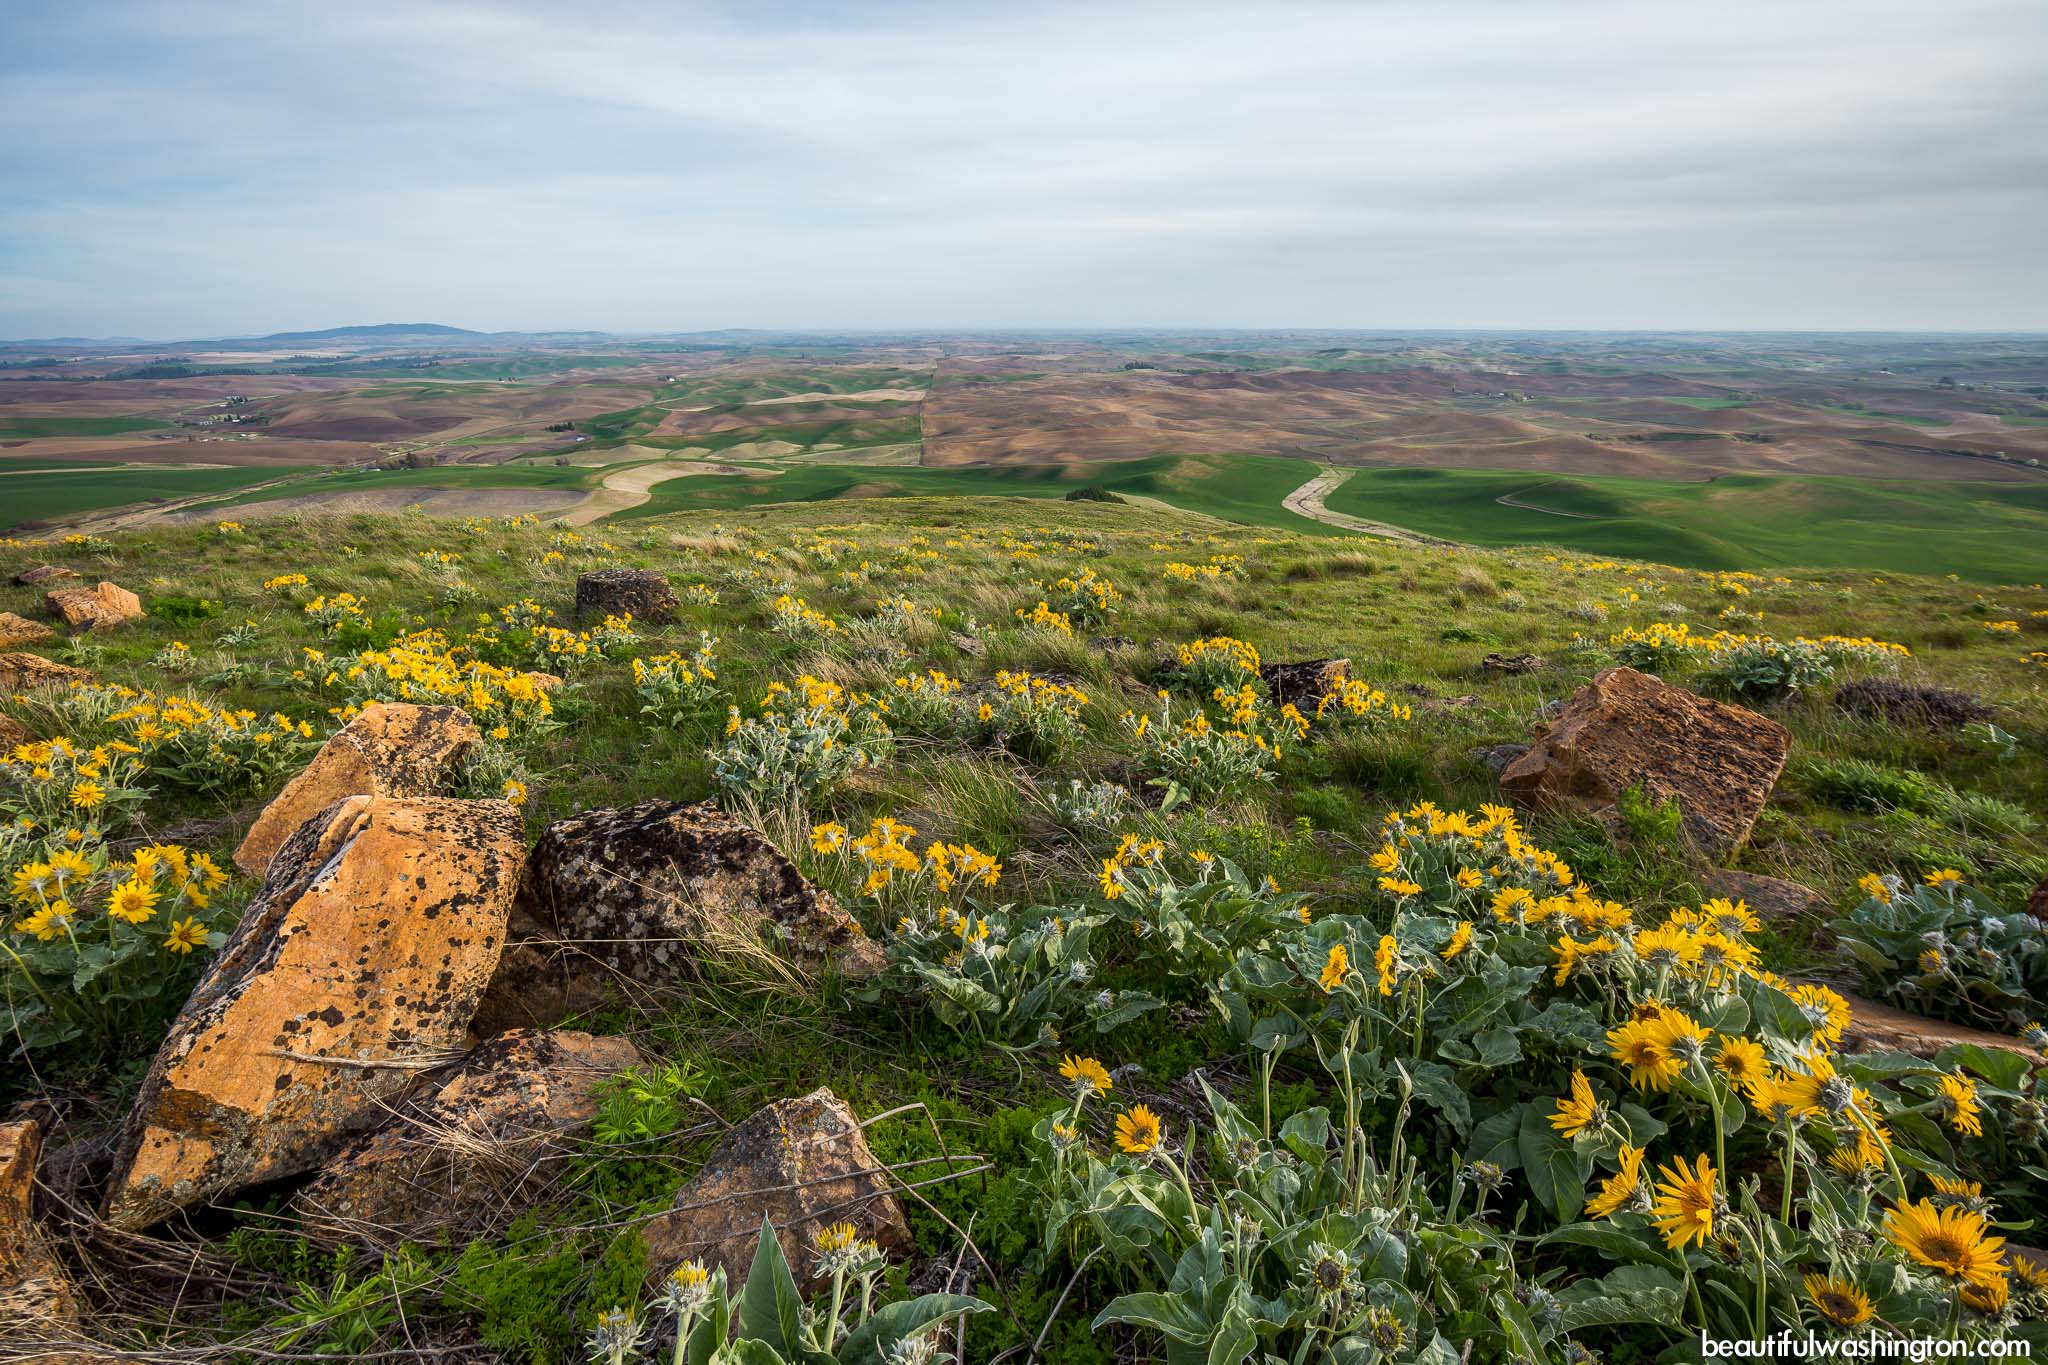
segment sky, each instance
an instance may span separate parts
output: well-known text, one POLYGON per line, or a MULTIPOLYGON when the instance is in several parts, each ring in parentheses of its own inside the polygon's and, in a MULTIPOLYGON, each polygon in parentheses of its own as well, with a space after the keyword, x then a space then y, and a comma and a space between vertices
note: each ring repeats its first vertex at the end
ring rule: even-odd
POLYGON ((387 321, 431 321, 485 330, 924 329, 1128 327, 2036 330, 2048 327, 2048 8, 2041 0, 1807 0, 1256 3, 919 4, 459 3, 353 0, 340 4, 0 0, 0 336, 207 337, 387 321))

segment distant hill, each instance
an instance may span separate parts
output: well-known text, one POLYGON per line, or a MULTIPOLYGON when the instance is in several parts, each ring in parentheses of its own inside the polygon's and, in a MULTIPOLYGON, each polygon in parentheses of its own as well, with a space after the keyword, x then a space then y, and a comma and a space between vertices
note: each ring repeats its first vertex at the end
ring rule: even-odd
POLYGON ((280 332, 249 339, 266 342, 295 342, 402 336, 481 337, 486 333, 440 324, 426 323, 386 324, 347 326, 308 331, 280 332))

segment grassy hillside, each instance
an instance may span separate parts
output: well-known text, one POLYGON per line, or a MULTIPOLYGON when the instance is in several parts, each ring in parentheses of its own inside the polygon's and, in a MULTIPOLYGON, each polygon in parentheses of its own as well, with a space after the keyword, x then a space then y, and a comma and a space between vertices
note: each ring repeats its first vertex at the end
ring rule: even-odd
POLYGON ((134 465, 119 469, 79 469, 76 465, 0 475, 0 525, 18 526, 27 521, 69 518, 87 512, 123 507, 150 499, 180 498, 236 490, 255 483, 287 477, 299 472, 289 466, 247 466, 204 468, 134 465))
POLYGON ((945 468, 812 464, 763 477, 683 479, 660 485, 651 502, 624 515, 629 518, 660 516, 682 511, 863 498, 926 496, 1061 498, 1079 487, 1097 487, 1123 495, 1157 499, 1181 509, 1248 525, 1283 527, 1312 535, 1331 534, 1330 529, 1285 511, 1280 501, 1316 472, 1309 461, 1229 456, 1160 456, 1149 459, 1088 465, 945 468))
POLYGON ((1564 477, 1452 469, 1366 469, 1354 474, 1326 500, 1332 510, 1480 545, 1541 544, 1710 569, 1804 567, 1950 572, 1981 582, 2032 581, 2048 570, 2048 482, 2040 484, 1903 483, 1868 480, 1731 475, 1696 484, 1588 476, 1564 477))
POLYGON ((146 416, 96 417, 0 417, 0 439, 104 436, 171 428, 172 422, 146 416))
MULTIPOLYGON (((1863 875, 1958 873, 1985 902, 2015 907, 2048 869, 2048 667, 2048 592, 1868 572, 1711 573, 1552 550, 1414 549, 1217 519, 1272 515, 1304 463, 1166 459, 1086 471, 1112 488, 1197 509, 1046 501, 1072 484, 1039 473, 799 466, 760 482, 812 500, 647 513, 579 533, 506 520, 307 516, 6 547, 0 577, 45 559, 143 592, 147 619, 51 643, 51 654, 153 696, 90 690, 0 703, 35 735, 90 746, 138 738, 136 799, 102 795, 87 843, 128 870, 135 846, 172 841, 226 863, 247 823, 353 704, 418 683, 420 697, 490 705, 487 741, 450 790, 517 800, 529 837, 570 813, 643 801, 715 799, 758 825, 888 947, 891 970, 866 986, 777 964, 774 953, 704 949, 688 987, 594 1010, 572 1026, 631 1036, 649 1062, 523 1216, 384 1251, 315 1246, 274 1189, 253 1191, 143 1240, 78 1232, 65 1251, 91 1272, 92 1330, 131 1351, 580 1360, 598 1313, 636 1305, 655 1349, 667 1327, 635 1226, 671 1201, 726 1129, 763 1103, 829 1085, 866 1118, 876 1157, 923 1182, 905 1204, 919 1250, 870 1287, 891 1300, 941 1283, 957 1253, 989 1308, 967 1332, 965 1360, 1096 1364, 1158 1358, 1158 1331, 1108 1312, 1121 1294, 1162 1293, 1191 1235, 1145 1211, 1198 1200, 1282 1319, 1261 1329, 1286 1359, 1315 1345, 1332 1310, 1302 1278, 1333 1250, 1408 1341, 1475 1342, 1473 1360, 1506 1359, 1518 1331, 1638 1361, 1750 1320, 1749 1258, 1704 1252, 1685 1269, 1641 1214, 1580 1221, 1582 1201, 1615 1171, 1617 1132, 1572 1147, 1548 1122, 1577 1069, 1656 1160, 1707 1155, 1782 1248, 1763 1285, 1768 1322, 1800 1321, 1799 1273, 1836 1265, 1888 1290, 1887 1317, 1918 1324, 1947 1307, 1873 1246, 1887 1171, 1838 1178, 1821 1155, 1849 1141, 1818 1115, 1803 1124, 1780 1231, 1781 1140, 1720 1071, 1638 1088, 1605 1034, 1680 1007, 1792 1068, 1817 1034, 1773 977, 1653 968, 1654 924, 1706 903, 1709 867, 1677 842, 1675 812, 1627 802, 1616 823, 1528 811, 1507 841, 1487 760, 1653 626, 1884 639, 1910 652, 1856 653, 1791 696, 1749 697, 1792 733, 1792 762, 1735 867, 1804 881, 1824 906, 1732 931, 1758 970, 1842 978, 1833 911, 1861 904, 1863 875), (1944 730, 1897 724, 1842 708, 1840 684, 1885 675, 1972 692, 1996 722, 1944 730), (744 747, 778 743, 759 717, 773 686, 811 680, 838 741, 795 762, 802 781, 770 785, 744 747), (668 625, 571 623, 578 574, 623 565, 666 573, 682 602, 668 625), (1296 725, 1239 665, 1245 645, 1267 662, 1347 656, 1360 689, 1296 725), (916 830, 879 890, 853 841, 886 817, 916 830), (1524 930, 1489 909, 1535 869, 1556 917, 1524 930), (931 843, 994 859, 993 882, 937 888, 931 843), (1078 1098, 1058 1067, 1072 1053, 1112 1067, 1111 1093, 1078 1098), (492 689, 531 666, 566 676, 545 707, 492 689), (162 735, 150 708, 174 694, 217 708, 162 735), (1540 653, 1542 670, 1507 676, 1480 667, 1489 651, 1540 653), (1171 1251, 1162 1264, 1111 1250, 1136 1226, 1171 1251), (1454 1172, 1482 1161, 1500 1169, 1481 1209, 1454 1172), (1811 1207, 1824 1199, 1859 1240, 1822 1243, 1811 1207), (1423 847, 1468 863, 1469 882, 1422 867, 1423 847), (1140 1109, 1164 1117, 1164 1146, 1131 1140, 1140 1109), (692 670, 688 683, 636 681, 634 663, 692 670), (1573 930, 1595 912, 1636 952, 1573 930), (1484 836, 1438 829, 1444 811, 1467 811, 1484 836), (1233 1205, 1235 1180, 1286 1204, 1233 1205), (1568 864, 1579 902, 1536 845, 1568 864), (854 478, 893 494, 848 500, 854 478)), ((0 1102, 50 1098, 63 1141, 98 1148, 210 950, 177 956, 153 920, 137 928, 151 989, 115 997, 68 973, 37 979, 88 1022, 0 1079, 0 1102)), ((1902 1060, 1852 1072, 1895 1136, 1904 1182, 1930 1169, 1979 1179, 2014 1220, 2048 1214, 2015 1114, 2028 1078, 1986 1054, 1969 1061, 1990 1137, 1968 1141, 1942 1117, 1933 1069, 1902 1060)), ((0 786, 0 817, 72 790, 19 764, 0 786)), ((374 475, 376 482, 589 476, 543 466, 374 475)), ((199 928, 225 933, 255 888, 238 877, 216 892, 199 928)), ((755 492, 751 478, 699 476, 659 486, 697 499, 755 492)), ((1557 506, 1609 518, 1617 489, 1559 489, 1557 506)), ((1664 657, 1663 674, 1711 690, 1713 658, 1664 657)), ((35 590, 0 586, 0 609, 37 614, 35 590)), ((60 954, 63 941, 12 928, 17 950, 60 954)), ((9 1009, 42 1008, 13 981, 9 1009)))

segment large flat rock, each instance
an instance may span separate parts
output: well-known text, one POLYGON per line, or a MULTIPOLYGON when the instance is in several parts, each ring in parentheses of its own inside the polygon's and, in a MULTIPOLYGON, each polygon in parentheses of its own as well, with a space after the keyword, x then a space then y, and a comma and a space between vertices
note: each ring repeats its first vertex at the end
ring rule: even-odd
POLYGON ((420 1070, 460 1054, 475 1007, 498 959, 523 859, 521 820, 505 802, 354 796, 288 838, 244 918, 177 1017, 142 1086, 123 1133, 105 1210, 107 1221, 125 1229, 148 1226, 175 1212, 259 1183, 311 1170, 333 1156, 350 1136, 387 1118, 389 1102, 407 1090, 420 1070))
POLYGON ((1625 792, 1638 788, 1653 804, 1676 798, 1688 838, 1708 856, 1725 857, 1745 843, 1783 768, 1790 749, 1790 734, 1776 722, 1745 709, 1717 702, 1625 667, 1602 671, 1566 701, 1554 720, 1536 731, 1531 749, 1508 765, 1500 779, 1503 793, 1532 806, 1611 815, 1625 792))

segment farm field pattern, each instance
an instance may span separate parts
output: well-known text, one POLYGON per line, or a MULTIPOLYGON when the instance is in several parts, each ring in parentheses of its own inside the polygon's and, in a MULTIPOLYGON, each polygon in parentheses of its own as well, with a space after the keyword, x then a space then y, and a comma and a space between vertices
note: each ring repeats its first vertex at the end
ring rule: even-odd
POLYGON ((1799 566, 1947 572, 1985 583, 2038 578, 2048 556, 2048 339, 2027 336, 1318 333, 827 336, 725 333, 652 338, 338 330, 333 336, 146 346, 0 343, 0 482, 14 534, 212 518, 416 508, 440 516, 531 513, 573 525, 798 502, 915 496, 1059 497, 1088 486, 1233 522, 1328 535, 1413 535, 1489 545, 1539 544, 1717 570, 1799 566))

